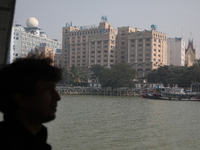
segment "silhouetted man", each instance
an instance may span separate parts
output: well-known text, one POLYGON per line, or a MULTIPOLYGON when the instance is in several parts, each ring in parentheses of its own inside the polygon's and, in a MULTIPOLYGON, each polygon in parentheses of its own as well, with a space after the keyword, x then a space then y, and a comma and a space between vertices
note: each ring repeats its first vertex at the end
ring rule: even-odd
POLYGON ((57 83, 61 78, 62 74, 62 70, 58 68, 51 65, 52 61, 50 58, 37 58, 33 56, 29 58, 21 58, 10 64, 0 70, 0 110, 4 115, 4 120, 0 124, 0 149, 11 150, 50 150, 51 146, 46 143, 47 139, 47 128, 42 124, 48 122, 56 118, 55 117, 57 102, 61 99, 55 88, 57 83))

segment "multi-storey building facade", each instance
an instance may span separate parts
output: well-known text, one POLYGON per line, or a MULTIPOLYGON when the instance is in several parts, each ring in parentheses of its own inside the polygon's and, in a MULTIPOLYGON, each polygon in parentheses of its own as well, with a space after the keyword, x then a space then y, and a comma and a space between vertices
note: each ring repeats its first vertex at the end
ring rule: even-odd
POLYGON ((194 41, 190 40, 189 39, 188 46, 185 50, 185 66, 191 67, 189 66, 192 66, 195 62, 196 64, 196 61, 198 58, 197 48, 194 48, 193 42, 194 41))
POLYGON ((150 30, 141 31, 137 28, 125 27, 121 27, 123 28, 118 28, 117 43, 117 54, 118 52, 117 62, 126 63, 130 64, 134 69, 138 71, 138 77, 142 77, 146 75, 149 72, 154 69, 156 69, 160 66, 166 65, 167 62, 166 57, 167 53, 166 44, 166 34, 164 33, 158 32, 155 27, 150 30))
POLYGON ((122 27, 118 28, 118 32, 116 36, 116 30, 105 19, 101 21, 98 27, 80 27, 72 26, 71 23, 66 25, 63 29, 63 63, 63 67, 69 68, 73 65, 82 68, 89 68, 93 65, 98 64, 105 67, 109 67, 115 63, 128 63, 132 65, 132 67, 138 71, 138 77, 142 77, 147 74, 150 70, 156 69, 160 66, 167 64, 166 55, 167 55, 166 42, 166 34, 157 31, 155 27, 150 30, 141 31, 141 30, 137 28, 127 27, 122 27))
POLYGON ((41 30, 38 26, 38 20, 32 17, 27 20, 27 27, 23 27, 19 24, 14 24, 16 25, 12 28, 11 43, 10 48, 10 52, 8 58, 8 63, 12 63, 14 59, 18 58, 19 57, 25 57, 27 56, 29 52, 34 51, 40 47, 46 47, 54 49, 54 51, 57 49, 61 50, 62 48, 62 43, 55 39, 49 39, 45 33, 40 31, 41 30))
POLYGON ((174 38, 168 38, 167 41, 167 65, 181 66, 185 66, 185 43, 182 38, 178 38, 176 37, 174 38))
POLYGON ((141 30, 137 28, 133 28, 128 26, 126 27, 120 27, 118 28, 118 32, 116 40, 117 55, 117 59, 116 59, 118 63, 128 63, 129 54, 130 54, 128 50, 128 41, 130 40, 128 40, 130 33, 134 32, 138 32, 141 30))
POLYGON ((73 65, 74 65, 81 68, 89 68, 93 65, 98 64, 105 67, 109 67, 115 63, 115 59, 116 55, 115 50, 116 52, 115 45, 116 35, 116 31, 113 26, 112 26, 107 22, 107 18, 103 17, 98 27, 92 26, 84 26, 78 27, 70 25, 72 24, 67 24, 63 29, 63 52, 62 56, 63 63, 63 67, 69 68, 73 65))

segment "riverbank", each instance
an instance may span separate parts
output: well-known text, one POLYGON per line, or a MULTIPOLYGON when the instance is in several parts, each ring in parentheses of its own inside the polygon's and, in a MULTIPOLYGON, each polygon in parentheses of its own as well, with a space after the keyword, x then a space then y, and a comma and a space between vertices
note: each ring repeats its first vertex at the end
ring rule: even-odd
POLYGON ((61 86, 57 86, 56 88, 58 92, 58 93, 62 94, 71 95, 102 95, 119 96, 140 96, 141 94, 141 89, 136 89, 124 88, 120 88, 112 90, 111 88, 101 89, 103 88, 97 87, 73 87, 61 86))

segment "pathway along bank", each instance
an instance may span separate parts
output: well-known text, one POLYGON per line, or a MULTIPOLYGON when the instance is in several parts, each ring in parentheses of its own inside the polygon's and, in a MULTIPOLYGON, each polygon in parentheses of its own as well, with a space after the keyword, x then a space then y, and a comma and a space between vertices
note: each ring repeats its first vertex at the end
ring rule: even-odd
POLYGON ((61 86, 57 86, 56 89, 57 90, 59 94, 74 95, 102 95, 119 96, 140 96, 141 94, 141 89, 136 89, 124 88, 120 88, 112 90, 111 88, 101 89, 103 88, 97 87, 71 87, 61 86))

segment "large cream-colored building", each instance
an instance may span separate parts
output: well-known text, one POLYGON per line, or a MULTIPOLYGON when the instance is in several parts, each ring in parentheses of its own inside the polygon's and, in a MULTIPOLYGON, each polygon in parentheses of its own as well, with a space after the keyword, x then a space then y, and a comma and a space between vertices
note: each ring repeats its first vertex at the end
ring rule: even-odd
POLYGON ((155 27, 152 27, 152 30, 149 30, 141 31, 137 28, 127 27, 120 27, 122 28, 118 28, 117 43, 117 62, 122 63, 126 63, 130 64, 133 68, 137 70, 138 74, 138 77, 142 77, 146 75, 149 72, 154 69, 156 69, 160 66, 166 65, 167 63, 167 59, 166 38, 166 34, 161 32, 158 32, 155 27))
POLYGON ((149 30, 141 31, 140 29, 127 26, 128 27, 118 27, 118 34, 113 26, 108 23, 106 16, 103 16, 101 21, 98 27, 92 26, 82 26, 80 27, 72 26, 72 23, 68 23, 63 29, 63 46, 62 63, 63 67, 70 68, 73 64, 77 67, 88 69, 93 65, 98 64, 105 67, 109 67, 116 63, 127 63, 131 65, 135 69, 138 71, 138 77, 142 77, 152 70, 167 64, 167 60, 166 38, 166 34, 157 31, 155 25, 149 30))
POLYGON ((116 59, 115 57, 115 53, 116 49, 115 50, 116 31, 113 26, 110 25, 107 21, 107 17, 103 15, 101 23, 100 22, 98 27, 94 26, 82 26, 78 27, 74 26, 73 27, 71 23, 66 24, 66 25, 63 29, 63 47, 62 58, 63 64, 62 62, 63 67, 69 68, 73 66, 74 65, 81 68, 89 68, 93 65, 98 64, 105 67, 109 67, 114 64, 116 59))

